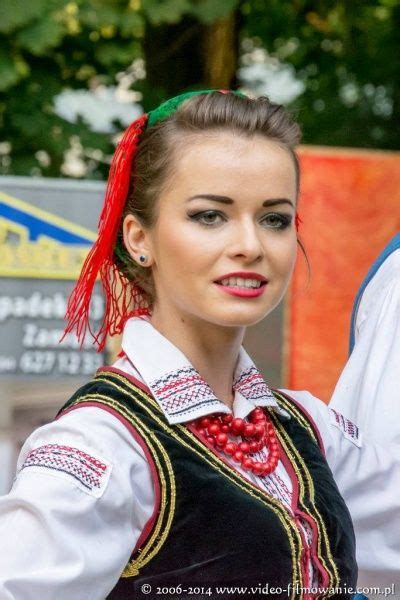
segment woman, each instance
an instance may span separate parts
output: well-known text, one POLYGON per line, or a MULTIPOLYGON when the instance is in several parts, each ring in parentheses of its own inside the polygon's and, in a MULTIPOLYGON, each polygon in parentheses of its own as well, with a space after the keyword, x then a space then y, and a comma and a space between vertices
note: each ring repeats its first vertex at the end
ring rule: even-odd
MULTIPOLYGON (((208 91, 178 96, 136 121, 126 132, 114 158, 99 227, 99 237, 86 262, 69 306, 67 332, 76 327, 81 340, 86 332, 92 286, 100 273, 107 301, 105 321, 95 338, 102 348, 107 334, 123 331, 122 354, 112 368, 103 369, 67 403, 56 421, 34 432, 22 450, 15 485, 1 506, 5 534, 17 533, 18 539, 9 543, 2 571, 2 597, 29 599, 177 597, 239 597, 240 591, 218 589, 224 586, 248 586, 246 594, 296 598, 352 597, 357 579, 354 535, 350 515, 335 483, 330 467, 343 494, 351 499, 349 507, 363 545, 373 542, 364 525, 365 517, 380 510, 370 502, 371 487, 392 469, 392 480, 385 486, 394 524, 400 509, 394 490, 400 480, 399 467, 392 456, 373 444, 362 443, 356 427, 307 393, 298 393, 296 401, 283 392, 272 392, 241 345, 246 327, 257 323, 276 307, 289 284, 297 253, 298 163, 294 152, 299 130, 282 109, 263 98, 251 100, 238 93, 208 91)), ((399 552, 378 539, 381 552, 399 552)))

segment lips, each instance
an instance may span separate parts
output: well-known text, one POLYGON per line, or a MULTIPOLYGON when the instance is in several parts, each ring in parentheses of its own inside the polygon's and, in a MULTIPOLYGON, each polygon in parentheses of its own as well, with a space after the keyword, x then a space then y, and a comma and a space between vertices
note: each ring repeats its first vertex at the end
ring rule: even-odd
POLYGON ((221 285, 229 287, 244 288, 259 288, 267 283, 267 279, 262 275, 258 273, 254 272, 233 272, 225 275, 215 281, 215 283, 221 285))
POLYGON ((214 282, 222 291, 231 295, 246 298, 252 298, 257 297, 263 294, 268 281, 264 276, 258 273, 250 272, 236 272, 227 274, 215 281, 214 282))

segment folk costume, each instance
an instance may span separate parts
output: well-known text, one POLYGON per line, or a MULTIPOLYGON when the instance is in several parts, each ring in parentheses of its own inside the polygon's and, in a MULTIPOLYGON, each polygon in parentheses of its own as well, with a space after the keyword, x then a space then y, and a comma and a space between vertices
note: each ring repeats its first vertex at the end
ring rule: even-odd
MULTIPOLYGON (((202 597, 201 589, 216 591, 223 586, 252 586, 252 597, 266 594, 265 585, 277 590, 270 595, 287 598, 352 597, 357 581, 353 521, 362 550, 360 569, 375 570, 367 549, 387 559, 389 576, 400 553, 400 541, 378 533, 399 518, 400 465, 397 454, 362 436, 357 425, 306 392, 272 391, 242 347, 233 378, 233 410, 220 401, 180 350, 154 328, 143 290, 125 279, 119 288, 115 256, 124 261, 124 249, 118 246, 117 233, 130 182, 130 172, 136 144, 143 129, 170 114, 188 95, 174 98, 130 126, 116 151, 99 226, 99 239, 89 255, 69 306, 67 331, 76 328, 81 340, 87 328, 90 298, 95 279, 100 275, 107 302, 104 324, 95 336, 101 348, 108 333, 123 332, 122 355, 112 367, 102 369, 66 403, 55 421, 35 431, 21 449, 16 480, 9 495, 0 499, 0 530, 3 552, 0 562, 0 597, 6 600, 137 598, 151 585, 150 598, 158 597, 158 590, 180 586, 177 598, 202 597), (368 528, 369 519, 374 519, 378 529, 368 528), (383 506, 385 523, 378 523, 383 506)), ((240 597, 232 590, 217 595, 228 598, 240 597)))
POLYGON ((370 437, 383 444, 393 443, 400 444, 398 391, 400 387, 400 339, 396 325, 400 317, 400 233, 398 233, 383 250, 369 270, 355 299, 351 323, 348 363, 337 383, 330 405, 345 413, 353 420, 357 422, 370 437))
MULTIPOLYGON (((399 400, 400 378, 400 233, 398 233, 383 250, 369 270, 356 296, 352 314, 350 334, 350 353, 348 361, 338 381, 329 406, 340 413, 344 413, 362 429, 364 437, 384 448, 387 456, 400 456, 400 405, 399 400)), ((357 540, 357 557, 360 568, 359 581, 364 587, 384 586, 391 582, 397 586, 396 597, 400 597, 400 560, 397 547, 400 529, 400 515, 393 516, 393 507, 384 489, 394 474, 382 464, 381 471, 381 483, 376 491, 376 500, 381 510, 375 517, 371 516, 364 524, 355 522, 355 529, 357 540), (367 527, 374 532, 375 544, 362 543, 367 527), (379 539, 383 539, 393 552, 381 553, 379 539)), ((349 498, 345 498, 350 507, 349 498)))

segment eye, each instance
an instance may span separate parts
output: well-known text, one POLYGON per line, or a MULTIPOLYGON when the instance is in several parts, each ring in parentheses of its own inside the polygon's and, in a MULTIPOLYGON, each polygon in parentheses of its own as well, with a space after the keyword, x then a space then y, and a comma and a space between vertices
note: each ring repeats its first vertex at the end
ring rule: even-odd
POLYGON ((293 220, 292 216, 288 214, 278 213, 270 213, 264 217, 261 221, 267 228, 279 230, 283 230, 290 226, 293 220))
POLYGON ((208 211, 203 211, 190 215, 189 214, 189 218, 207 226, 211 226, 216 225, 223 221, 223 215, 217 211, 213 210, 206 210, 208 211))

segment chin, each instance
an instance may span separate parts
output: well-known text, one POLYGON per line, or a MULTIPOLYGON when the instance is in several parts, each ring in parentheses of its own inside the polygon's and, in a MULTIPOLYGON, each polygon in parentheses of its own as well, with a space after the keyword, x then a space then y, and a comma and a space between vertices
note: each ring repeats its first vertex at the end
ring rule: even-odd
POLYGON ((209 315, 208 319, 204 319, 216 324, 227 327, 246 327, 255 325, 264 319, 273 309, 260 309, 256 310, 254 307, 248 308, 240 311, 232 310, 221 315, 209 315))

